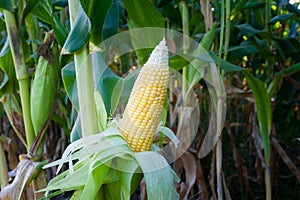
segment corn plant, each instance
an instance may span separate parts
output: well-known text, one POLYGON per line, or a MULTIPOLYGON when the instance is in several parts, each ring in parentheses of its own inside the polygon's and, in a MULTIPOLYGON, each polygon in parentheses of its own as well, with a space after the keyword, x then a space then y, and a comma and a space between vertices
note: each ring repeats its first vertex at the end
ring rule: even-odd
POLYGON ((297 164, 299 117, 299 50, 299 4, 286 1, 206 1, 106 0, 57 0, 1 0, 0 5, 0 63, 1 73, 0 98, 6 115, 1 118, 1 123, 10 125, 1 129, 0 145, 1 199, 25 199, 25 194, 35 190, 34 198, 48 198, 59 195, 70 195, 72 199, 128 199, 140 191, 141 198, 156 199, 230 199, 236 196, 240 199, 257 198, 297 198, 300 176, 297 164), (14 178, 7 172, 15 167, 17 172, 14 178), (60 144, 70 142, 66 149, 60 144), (222 130, 226 113, 227 119, 222 130), (56 152, 53 156, 49 148, 56 152), (287 172, 296 176, 286 176, 287 172), (288 184, 281 180, 290 180, 288 184))
MULTIPOLYGON (((19 139, 26 149, 26 153, 19 155, 19 162, 16 168, 17 173, 12 183, 8 184, 7 179, 1 187, 1 199, 20 199, 26 190, 26 186, 33 180, 32 185, 32 190, 38 190, 46 185, 46 180, 43 172, 41 172, 41 166, 45 163, 42 159, 43 153, 43 147, 45 139, 45 134, 52 115, 54 103, 58 86, 60 66, 58 44, 53 32, 51 31, 45 34, 45 38, 38 49, 36 44, 33 42, 34 36, 37 32, 32 15, 33 6, 31 3, 24 5, 23 2, 11 1, 3 1, 1 4, 1 12, 4 18, 6 30, 6 45, 3 46, 1 57, 1 68, 8 80, 1 90, 1 97, 3 106, 10 122, 19 139), (31 46, 23 42, 28 32, 28 40, 32 40, 31 46), (34 75, 28 72, 28 66, 35 68, 34 75), (34 51, 30 57, 31 49, 34 51), (40 176, 40 179, 36 178, 40 176)), ((2 157, 1 164, 1 168, 8 170, 4 167, 6 159, 2 157)), ((36 194, 34 198, 39 198, 43 194, 36 194)), ((3 174, 7 174, 7 171, 3 170, 3 174)))

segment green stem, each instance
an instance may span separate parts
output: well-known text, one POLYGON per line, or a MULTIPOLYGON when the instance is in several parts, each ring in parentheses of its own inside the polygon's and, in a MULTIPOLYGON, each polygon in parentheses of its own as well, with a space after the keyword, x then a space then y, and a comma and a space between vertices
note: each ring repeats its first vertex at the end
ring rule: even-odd
MULTIPOLYGON (((188 8, 185 2, 186 1, 181 1, 180 4, 180 9, 182 18, 183 30, 183 53, 186 54, 188 53, 189 45, 188 37, 189 35, 189 17, 188 8)), ((182 77, 183 75, 182 86, 182 97, 184 100, 187 91, 188 89, 188 82, 189 84, 188 75, 188 66, 186 66, 183 68, 182 77)))
POLYGON ((27 151, 29 154, 31 144, 33 143, 34 137, 34 133, 32 124, 31 120, 30 109, 29 83, 29 80, 25 64, 23 49, 19 32, 14 15, 10 11, 4 10, 5 21, 10 44, 10 48, 12 53, 16 74, 17 79, 19 84, 21 103, 24 123, 27 143, 27 151))
MULTIPOLYGON (((97 122, 96 109, 94 98, 94 94, 92 74, 91 65, 89 55, 88 45, 86 43, 80 51, 75 53, 74 56, 76 72, 76 79, 78 91, 78 95, 80 115, 82 131, 82 137, 97 133, 99 130, 97 122)), ((70 18, 71 24, 71 28, 73 28, 75 20, 79 5, 79 0, 69 0, 70 18)))
POLYGON ((272 192, 271 185, 271 180, 270 169, 267 165, 265 168, 265 178, 266 194, 266 200, 271 200, 272 198, 272 194, 271 190, 272 192))
MULTIPOLYGON (((271 181, 270 168, 270 164, 269 162, 270 158, 270 154, 266 154, 265 157, 266 164, 265 171, 265 178, 266 196, 266 200, 271 200, 272 198, 272 190, 271 181)), ((268 23, 270 19, 270 1, 268 0, 266 0, 265 9, 265 30, 268 31, 268 23)), ((267 40, 267 44, 270 50, 270 46, 271 44, 269 40, 267 40)), ((266 66, 268 66, 268 60, 266 60, 266 66)))
POLYGON ((223 194, 222 177, 222 142, 220 138, 217 142, 216 149, 216 163, 217 179, 217 191, 218 199, 221 200, 223 199, 223 194))
POLYGON ((221 0, 221 21, 220 36, 219 50, 218 61, 218 66, 220 70, 220 65, 222 52, 223 42, 224 35, 224 31, 225 23, 224 24, 225 18, 225 11, 224 13, 225 8, 224 4, 224 0, 221 0))
POLYGON ((268 0, 266 0, 265 9, 265 29, 267 32, 268 28, 268 23, 270 19, 270 1, 268 0))
POLYGON ((223 60, 227 60, 228 51, 230 38, 230 28, 231 24, 230 17, 230 0, 226 0, 226 20, 225 35, 224 52, 223 60))

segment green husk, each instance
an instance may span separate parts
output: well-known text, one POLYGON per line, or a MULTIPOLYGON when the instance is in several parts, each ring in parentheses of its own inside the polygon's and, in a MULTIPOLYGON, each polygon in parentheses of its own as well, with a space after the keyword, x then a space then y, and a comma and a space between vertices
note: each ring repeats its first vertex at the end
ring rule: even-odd
POLYGON ((59 53, 58 49, 58 45, 54 38, 52 34, 48 34, 42 46, 39 51, 42 55, 39 57, 38 64, 36 68, 35 76, 33 81, 30 99, 31 117, 34 130, 35 136, 42 131, 47 127, 47 123, 51 115, 53 106, 55 100, 55 96, 58 85, 59 75, 59 62, 58 58, 59 53), (50 52, 49 50, 48 48, 52 48, 50 52), (48 50, 44 50, 44 48, 48 50))

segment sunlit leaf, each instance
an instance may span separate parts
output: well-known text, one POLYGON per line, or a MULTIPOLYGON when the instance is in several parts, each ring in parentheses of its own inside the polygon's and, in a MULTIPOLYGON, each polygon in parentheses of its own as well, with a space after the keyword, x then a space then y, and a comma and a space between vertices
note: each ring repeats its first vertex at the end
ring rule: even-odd
POLYGON ((270 100, 265 87, 264 83, 258 79, 257 79, 247 71, 245 71, 244 74, 245 75, 247 79, 247 83, 248 83, 253 93, 254 99, 255 97, 257 115, 258 119, 259 126, 264 148, 265 160, 268 167, 270 164, 270 139, 269 137, 271 125, 271 105, 270 100))

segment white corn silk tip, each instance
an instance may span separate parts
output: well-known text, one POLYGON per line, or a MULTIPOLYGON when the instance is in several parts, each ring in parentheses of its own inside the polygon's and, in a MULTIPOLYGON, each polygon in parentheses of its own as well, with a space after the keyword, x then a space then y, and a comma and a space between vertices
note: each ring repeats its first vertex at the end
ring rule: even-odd
POLYGON ((151 65, 154 67, 160 67, 164 66, 168 67, 168 48, 166 44, 165 38, 163 38, 163 39, 155 48, 152 52, 150 56, 144 66, 151 65))

